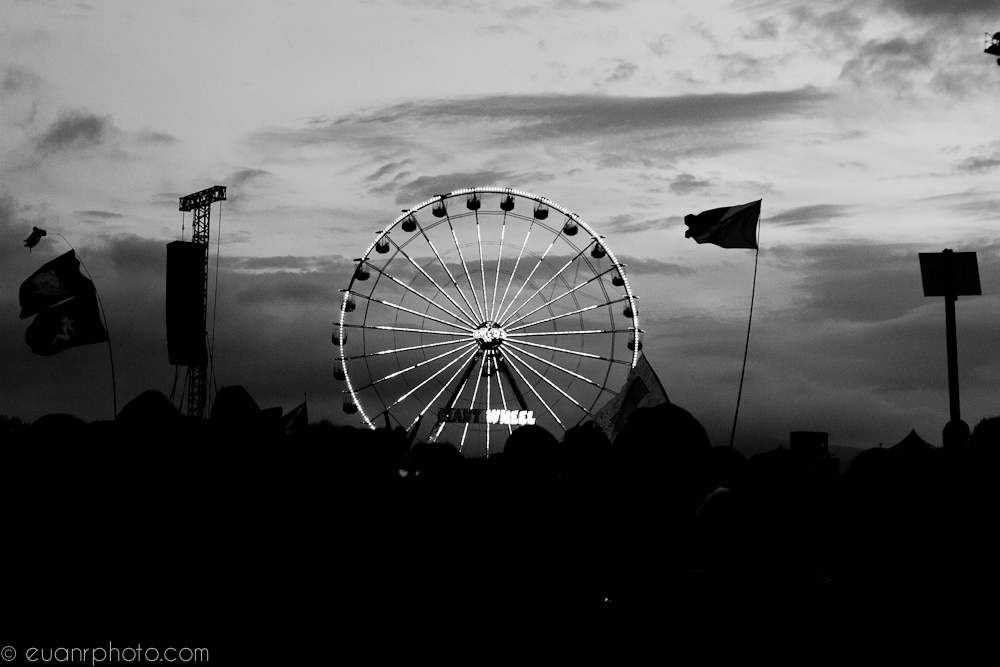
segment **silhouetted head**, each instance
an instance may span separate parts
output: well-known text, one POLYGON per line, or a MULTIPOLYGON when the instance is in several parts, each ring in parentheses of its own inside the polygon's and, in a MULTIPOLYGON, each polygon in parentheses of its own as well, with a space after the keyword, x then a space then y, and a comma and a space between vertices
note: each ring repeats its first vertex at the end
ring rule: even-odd
POLYGON ((965 447, 968 441, 970 434, 970 428, 967 423, 962 420, 952 420, 947 423, 944 428, 942 434, 942 438, 943 446, 948 449, 957 449, 965 447))
POLYGON ((140 394, 121 409, 116 420, 119 426, 126 428, 145 429, 151 429, 167 427, 173 428, 182 420, 182 416, 165 395, 158 391, 149 390, 140 394))
POLYGON ((544 482, 558 479, 557 459, 558 453, 558 443, 554 436, 541 426, 535 425, 525 425, 519 427, 512 432, 505 443, 504 450, 505 465, 510 475, 520 481, 544 482))
POLYGON ((984 419, 978 423, 969 439, 968 443, 970 449, 980 451, 990 451, 994 452, 1000 449, 1000 415, 995 417, 984 419))

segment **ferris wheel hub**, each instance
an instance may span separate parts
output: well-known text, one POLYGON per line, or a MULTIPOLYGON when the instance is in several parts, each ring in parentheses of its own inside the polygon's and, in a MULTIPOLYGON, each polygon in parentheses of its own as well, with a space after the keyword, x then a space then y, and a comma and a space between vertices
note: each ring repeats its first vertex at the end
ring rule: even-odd
POLYGON ((473 337, 479 345, 480 349, 488 350, 497 348, 507 337, 506 333, 496 322, 488 321, 482 324, 473 333, 473 337))

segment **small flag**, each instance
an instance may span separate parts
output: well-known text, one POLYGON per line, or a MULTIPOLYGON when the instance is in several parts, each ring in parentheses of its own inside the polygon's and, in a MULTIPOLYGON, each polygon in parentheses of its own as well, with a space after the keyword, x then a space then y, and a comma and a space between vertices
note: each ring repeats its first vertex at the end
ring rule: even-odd
POLYGON ((29 253, 32 248, 36 246, 42 237, 48 234, 45 230, 34 227, 31 234, 24 242, 25 247, 29 248, 29 253))
POLYGON ((72 249, 66 253, 44 265, 20 285, 19 298, 21 309, 20 318, 25 319, 69 298, 75 296, 95 294, 94 284, 79 272, 80 263, 72 249))
POLYGON ((282 417, 277 430, 278 434, 287 434, 301 432, 305 431, 308 426, 308 415, 306 402, 304 402, 282 417))
POLYGON ((694 238, 697 243, 711 243, 724 248, 757 248, 756 234, 760 213, 761 199, 743 205, 713 209, 694 215, 685 215, 685 223, 689 228, 685 233, 685 237, 694 238))
POLYGON ((25 340, 35 354, 50 356, 71 347, 104 342, 109 339, 101 321, 95 292, 75 296, 39 313, 27 329, 25 340))
POLYGON ((654 407, 658 405, 670 403, 664 388, 643 354, 640 354, 636 367, 632 369, 620 393, 607 403, 593 418, 602 429, 613 444, 618 434, 625 426, 630 416, 636 409, 654 407))

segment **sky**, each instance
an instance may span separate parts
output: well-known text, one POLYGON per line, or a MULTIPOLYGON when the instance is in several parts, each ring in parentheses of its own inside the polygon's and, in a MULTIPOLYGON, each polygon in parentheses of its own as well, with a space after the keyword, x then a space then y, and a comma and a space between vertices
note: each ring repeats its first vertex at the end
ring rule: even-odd
POLYGON ((923 297, 917 254, 948 249, 977 252, 983 295, 957 300, 962 416, 971 425, 1000 413, 1000 356, 997 339, 1000 304, 1000 122, 1000 67, 984 52, 984 33, 1000 30, 1000 6, 993 0, 827 0, 677 0, 460 0, 81 2, 0 0, 0 346, 0 413, 31 421, 47 413, 70 413, 88 420, 113 418, 108 346, 91 345, 40 358, 23 342, 28 320, 18 319, 17 288, 39 265, 74 247, 101 292, 112 343, 118 408, 148 388, 171 394, 176 370, 167 361, 165 329, 165 244, 190 234, 190 218, 178 211, 178 197, 218 184, 228 187, 228 200, 213 210, 209 326, 214 329, 217 386, 243 385, 262 407, 295 408, 307 394, 311 419, 355 424, 342 410, 341 386, 332 376, 331 328, 357 258, 396 215, 435 194, 473 186, 509 186, 546 197, 579 214, 623 261, 641 305, 644 351, 670 398, 703 422, 714 445, 727 445, 737 398, 754 270, 754 251, 702 245, 684 237, 684 215, 762 199, 759 264, 736 447, 775 446, 797 430, 828 431, 831 445, 866 447, 897 443, 912 429, 935 445, 949 416, 943 299, 923 297), (30 254, 22 243, 35 225, 49 233, 30 254))

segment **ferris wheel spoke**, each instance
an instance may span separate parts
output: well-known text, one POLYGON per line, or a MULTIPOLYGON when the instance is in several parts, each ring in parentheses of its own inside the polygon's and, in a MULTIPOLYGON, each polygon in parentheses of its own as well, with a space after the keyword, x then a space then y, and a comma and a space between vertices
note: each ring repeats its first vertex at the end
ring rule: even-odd
POLYGON ((614 333, 625 333, 634 332, 634 329, 630 328, 626 329, 604 329, 582 330, 557 330, 542 332, 531 332, 509 333, 506 335, 510 337, 545 336, 566 335, 588 335, 614 333))
POLYGON ((585 408, 571 396, 550 379, 536 369, 523 359, 512 349, 508 349, 508 352, 522 364, 534 373, 538 377, 582 410, 589 416, 593 416, 589 409, 585 408))
POLYGON ((549 245, 540 257, 531 271, 521 285, 517 292, 505 308, 503 312, 497 320, 502 321, 513 304, 518 298, 537 270, 542 264, 545 258, 556 242, 559 237, 555 236, 549 245))
POLYGON ((479 255, 481 271, 481 278, 483 293, 482 311, 484 315, 483 320, 485 321, 489 313, 488 299, 486 282, 485 263, 485 259, 483 255, 483 248, 480 222, 477 209, 475 213, 476 223, 477 238, 479 249, 479 255))
MULTIPOLYGON (((504 327, 507 331, 514 325, 535 313, 549 306, 567 296, 581 289, 592 282, 615 270, 615 266, 603 272, 597 274, 585 281, 580 283, 559 295, 546 301, 539 306, 515 319, 504 323, 504 327)), ((608 302, 609 304, 616 302, 608 302)))
POLYGON ((459 322, 463 324, 474 324, 470 321, 466 322, 461 316, 457 315, 437 302, 429 298, 419 291, 414 289, 401 280, 378 267, 366 259, 365 263, 382 275, 396 283, 408 291, 452 317, 459 322))
MULTIPOLYGON (((476 326, 475 318, 465 311, 463 307, 457 303, 451 295, 439 285, 435 279, 400 247, 396 242, 391 239, 390 240, 397 249, 400 254, 406 259, 425 277, 434 285, 436 289, 450 301, 463 315, 471 326, 476 326)), ((440 256, 437 257, 440 261, 440 256)))
POLYGON ((392 378, 397 377, 435 361, 444 357, 455 354, 460 354, 476 344, 472 342, 453 349, 448 350, 438 355, 389 374, 378 379, 366 385, 356 388, 355 392, 367 389, 392 378))
MULTIPOLYGON (((491 320, 498 321, 497 315, 505 302, 514 278, 517 272, 518 267, 528 243, 535 220, 532 220, 525 235, 525 237, 517 257, 504 292, 499 304, 498 304, 491 320)), ((498 260, 498 274, 500 269, 498 260)))
MULTIPOLYGON (((606 357, 592 353, 588 353, 577 350, 564 348, 532 342, 527 340, 516 340, 517 345, 525 345, 533 347, 546 349, 571 355, 576 356, 610 362, 621 364, 630 364, 629 361, 606 357)), ((514 344, 509 338, 507 343, 514 344)))
MULTIPOLYGON (((472 369, 474 369, 475 351, 455 372, 451 377, 431 399, 420 412, 414 421, 414 425, 438 399, 447 387, 451 386, 460 373, 464 370, 465 374, 462 378, 459 385, 453 393, 451 398, 447 404, 447 408, 453 408, 463 392, 472 369)), ((447 422, 439 420, 436 426, 433 428, 429 441, 434 442, 440 435, 447 423, 447 422)))
POLYGON ((516 327, 510 328, 504 327, 509 336, 511 332, 516 331, 552 321, 568 317, 599 308, 610 306, 623 301, 628 301, 628 296, 618 299, 599 304, 594 304, 572 311, 553 316, 521 325, 516 327))
MULTIPOLYGON (((499 392, 501 397, 501 403, 505 411, 507 411, 508 407, 503 389, 503 385, 501 379, 500 369, 495 355, 491 355, 491 360, 495 369, 495 374, 499 392)), ((507 425, 509 434, 513 429, 509 421, 507 425)))
POLYGON ((542 404, 559 425, 559 426, 565 430, 565 427, 558 417, 541 396, 532 384, 527 380, 508 355, 502 348, 498 348, 501 354, 504 358, 507 366, 513 369, 521 379, 528 387, 531 391, 542 404))
POLYGON ((379 350, 363 354, 343 357, 344 360, 347 361, 383 355, 394 354, 411 351, 419 350, 446 345, 455 345, 459 341, 450 340, 438 342, 385 350, 379 350))
MULTIPOLYGON (((484 354, 484 359, 486 363, 486 373, 485 377, 486 391, 486 406, 487 410, 492 409, 492 397, 490 375, 492 354, 484 354)), ((490 452, 490 428, 489 423, 487 420, 486 435, 486 441, 487 457, 490 452)))
POLYGON ((596 382, 580 374, 565 368, 562 366, 538 356, 520 346, 508 340, 509 347, 535 359, 540 362, 566 373, 606 392, 614 394, 615 392, 596 382))
POLYGON ((496 312, 498 290, 498 286, 501 268, 501 263, 506 225, 507 211, 504 211, 501 227, 500 238, 495 279, 494 291, 490 308, 490 319, 493 320, 496 312))
POLYGON ((401 327, 390 325, 364 325, 345 323, 342 326, 346 328, 352 328, 368 330, 373 330, 394 331, 427 334, 454 336, 468 336, 469 332, 444 331, 405 327, 401 327))
MULTIPOLYGON (((535 297, 541 293, 543 289, 554 281, 558 277, 584 253, 589 245, 581 250, 571 259, 567 262, 544 283, 525 301, 511 313, 511 317, 522 308, 526 307, 535 297)), ((512 301, 510 305, 514 303, 528 281, 525 281, 518 293, 512 301)), ((510 306, 508 308, 501 317, 501 321, 505 317, 510 306)), ((530 281, 531 274, 528 278, 530 281)))
MULTIPOLYGON (((433 374, 405 393, 394 402, 383 410, 383 412, 387 412, 394 407, 406 399, 453 365, 463 358, 458 356, 447 364, 433 373, 433 374)), ((477 350, 474 348, 472 351, 470 356, 474 356, 477 350)))
MULTIPOLYGON (((479 371, 477 375, 476 380, 473 386, 473 392, 470 404, 470 409, 474 409, 482 376, 482 371, 485 366, 486 360, 486 355, 484 354, 481 359, 479 371)), ((466 422, 463 428, 462 436, 460 442, 459 450, 460 452, 464 449, 464 445, 468 432, 469 426, 469 422, 466 422)), ((490 430, 487 424, 487 432, 490 430)), ((486 406, 489 407, 488 401, 486 406)))
POLYGON ((448 266, 439 253, 427 234, 422 225, 417 222, 417 226, 429 246, 448 276, 451 282, 469 309, 467 313, 472 321, 476 320, 475 311, 464 292, 459 286, 448 266))
POLYGON ((351 290, 347 290, 347 293, 363 298, 369 301, 381 304, 401 311, 410 313, 422 318, 424 318, 471 333, 474 330, 466 326, 446 321, 428 314, 417 311, 398 304, 390 302, 358 292, 351 290))
POLYGON ((485 320, 485 315, 479 303, 478 297, 476 293, 476 289, 473 283, 469 269, 460 245, 449 214, 445 211, 446 219, 461 262, 474 300, 476 305, 476 311, 479 315, 480 321, 485 320))

